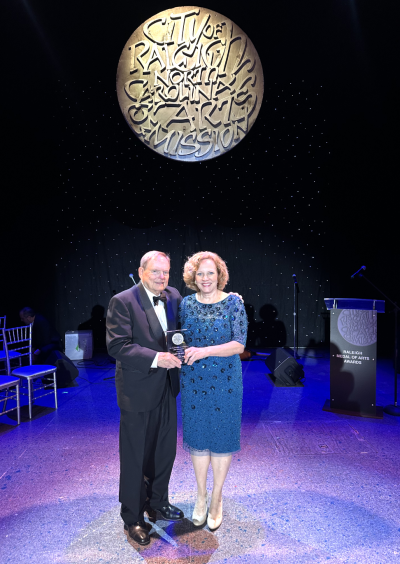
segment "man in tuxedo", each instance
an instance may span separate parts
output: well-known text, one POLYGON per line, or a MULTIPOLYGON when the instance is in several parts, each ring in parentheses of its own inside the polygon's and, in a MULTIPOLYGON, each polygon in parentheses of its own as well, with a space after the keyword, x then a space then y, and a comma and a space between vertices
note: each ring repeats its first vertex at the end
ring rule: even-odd
POLYGON ((183 518, 183 512, 169 503, 168 494, 168 485, 176 453, 177 430, 176 397, 179 392, 179 369, 182 361, 167 351, 165 331, 176 329, 178 307, 182 297, 176 289, 168 286, 170 263, 168 255, 158 251, 150 251, 142 257, 139 270, 140 284, 113 296, 110 302, 107 315, 107 346, 109 354, 116 359, 116 378, 117 399, 120 410, 120 483, 119 499, 121 503, 121 516, 125 524, 124 529, 131 539, 142 545, 149 544, 151 525, 144 521, 145 511, 154 522, 158 511, 163 519, 175 521, 183 518))

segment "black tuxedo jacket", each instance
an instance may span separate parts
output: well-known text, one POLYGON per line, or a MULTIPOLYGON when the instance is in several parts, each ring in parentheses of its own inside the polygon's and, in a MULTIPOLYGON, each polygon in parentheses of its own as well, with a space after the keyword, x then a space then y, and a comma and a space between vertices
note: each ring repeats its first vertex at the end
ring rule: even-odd
MULTIPOLYGON (((135 286, 114 296, 110 302, 107 314, 107 348, 110 355, 116 359, 116 377, 117 400, 120 408, 126 411, 139 412, 150 411, 157 407, 162 398, 168 371, 164 368, 151 369, 151 365, 157 352, 163 352, 167 351, 165 335, 142 283, 135 286)), ((166 312, 169 331, 177 328, 178 307, 182 297, 176 289, 168 286, 164 291, 167 297, 166 312)), ((179 392, 179 369, 169 370, 172 392, 175 398, 179 392)))

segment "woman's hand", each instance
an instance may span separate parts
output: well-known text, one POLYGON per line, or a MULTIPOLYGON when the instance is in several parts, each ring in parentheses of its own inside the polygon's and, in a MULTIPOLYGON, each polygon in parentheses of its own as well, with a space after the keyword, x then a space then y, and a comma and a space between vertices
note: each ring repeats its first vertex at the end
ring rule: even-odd
POLYGON ((185 362, 187 365, 191 365, 196 361, 206 357, 209 356, 208 349, 208 347, 200 348, 194 347, 190 347, 185 350, 185 362))

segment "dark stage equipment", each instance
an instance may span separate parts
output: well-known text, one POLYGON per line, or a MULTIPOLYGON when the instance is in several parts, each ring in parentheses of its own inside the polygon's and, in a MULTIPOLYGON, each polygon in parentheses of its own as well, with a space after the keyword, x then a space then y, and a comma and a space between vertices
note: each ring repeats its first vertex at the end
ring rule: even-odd
POLYGON ((70 385, 76 378, 80 374, 78 369, 69 358, 59 351, 53 351, 46 360, 46 363, 53 365, 57 367, 56 378, 58 387, 62 387, 70 385))
POLYGON ((366 270, 366 266, 363 266, 351 276, 351 280, 352 279, 358 275, 359 273, 361 277, 361 274, 360 274, 362 270, 366 270))
POLYGON ((268 368, 275 378, 277 380, 285 386, 295 386, 304 379, 304 372, 303 368, 288 352, 281 348, 278 348, 272 352, 265 361, 268 368))

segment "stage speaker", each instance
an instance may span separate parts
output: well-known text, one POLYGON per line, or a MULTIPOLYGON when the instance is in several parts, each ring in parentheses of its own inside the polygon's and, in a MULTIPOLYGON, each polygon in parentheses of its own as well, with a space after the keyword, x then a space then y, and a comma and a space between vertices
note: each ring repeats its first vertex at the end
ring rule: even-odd
POLYGON ((62 387, 67 386, 73 382, 79 374, 79 370, 72 362, 69 358, 60 351, 53 351, 46 360, 46 364, 50 364, 57 367, 56 378, 57 382, 57 386, 62 387))
POLYGON ((268 368, 275 378, 277 380, 282 384, 286 386, 296 386, 296 384, 304 379, 304 372, 303 368, 288 352, 281 348, 277 348, 266 358, 265 362, 268 368))

